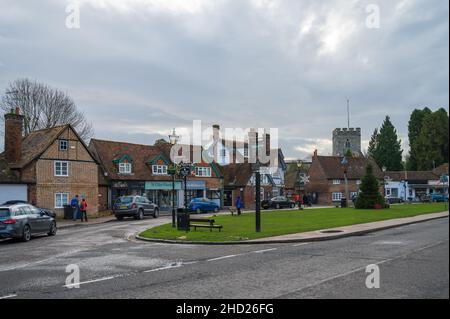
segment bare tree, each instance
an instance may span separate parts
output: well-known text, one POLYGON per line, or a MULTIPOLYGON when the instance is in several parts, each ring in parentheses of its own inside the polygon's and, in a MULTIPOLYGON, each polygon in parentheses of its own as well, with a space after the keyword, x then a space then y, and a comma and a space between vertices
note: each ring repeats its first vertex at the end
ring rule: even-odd
POLYGON ((48 85, 27 79, 19 79, 10 83, 3 96, 0 103, 0 107, 4 112, 8 112, 18 106, 20 107, 24 116, 24 134, 26 135, 36 130, 50 128, 58 125, 71 124, 80 136, 85 141, 89 140, 93 134, 92 124, 88 122, 84 114, 78 110, 73 100, 68 94, 56 89, 52 88, 48 85))

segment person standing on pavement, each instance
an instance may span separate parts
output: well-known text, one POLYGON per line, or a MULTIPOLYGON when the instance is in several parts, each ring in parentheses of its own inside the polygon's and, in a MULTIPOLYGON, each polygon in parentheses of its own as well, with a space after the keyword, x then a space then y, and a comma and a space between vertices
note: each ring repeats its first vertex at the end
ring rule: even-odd
POLYGON ((77 217, 78 219, 79 207, 79 199, 78 195, 75 195, 74 199, 73 197, 70 204, 72 208, 73 212, 73 221, 76 221, 77 217))
POLYGON ((83 219, 87 222, 88 222, 87 213, 87 206, 88 206, 85 198, 82 198, 82 200, 80 206, 81 216, 81 220, 83 223, 83 219))
POLYGON ((241 198, 239 195, 236 201, 236 207, 238 216, 241 215, 241 209, 242 207, 241 198))

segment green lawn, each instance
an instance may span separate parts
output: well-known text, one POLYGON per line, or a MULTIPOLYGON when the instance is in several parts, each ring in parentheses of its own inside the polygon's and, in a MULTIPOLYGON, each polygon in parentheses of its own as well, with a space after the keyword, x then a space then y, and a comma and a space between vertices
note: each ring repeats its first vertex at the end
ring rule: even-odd
MULTIPOLYGON (((140 235, 147 238, 196 241, 236 241, 261 238, 337 227, 371 222, 445 211, 443 202, 434 204, 400 205, 393 205, 390 209, 380 210, 358 210, 351 208, 334 208, 303 210, 273 211, 263 211, 261 215, 262 225, 262 230, 259 234, 255 232, 255 215, 254 213, 237 216, 226 215, 214 217, 216 223, 224 226, 221 232, 215 229, 211 233, 209 229, 197 229, 188 233, 171 228, 171 224, 167 224, 144 231, 140 235)), ((194 216, 197 218, 201 216, 194 216)))

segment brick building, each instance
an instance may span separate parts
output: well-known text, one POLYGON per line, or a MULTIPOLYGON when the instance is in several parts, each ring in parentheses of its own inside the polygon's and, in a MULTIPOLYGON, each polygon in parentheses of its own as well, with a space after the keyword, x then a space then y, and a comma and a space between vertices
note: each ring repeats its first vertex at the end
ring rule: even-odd
POLYGON ((87 199, 90 215, 98 215, 98 164, 76 131, 69 125, 63 125, 30 133, 26 137, 22 137, 24 117, 20 113, 19 107, 13 112, 5 114, 5 150, 0 156, 0 183, 2 187, 2 193, 7 194, 9 200, 23 199, 39 207, 54 209, 58 216, 63 216, 63 206, 69 203, 72 197, 78 194, 87 199), (26 197, 22 192, 26 188, 26 197))
MULTIPOLYGON (((110 208, 112 204, 118 197, 128 195, 138 195, 145 196, 158 205, 161 213, 170 211, 174 202, 177 207, 182 207, 184 203, 184 186, 178 177, 175 181, 175 197, 173 197, 173 178, 167 173, 169 165, 173 164, 170 154, 171 144, 161 141, 154 145, 147 145, 92 139, 89 147, 100 163, 100 170, 98 178, 101 206, 110 208)), ((189 202, 192 198, 204 197, 216 201, 220 206, 222 201, 222 174, 218 165, 202 162, 196 164, 193 174, 188 177, 187 188, 187 197, 189 202)), ((184 162, 192 162, 192 157, 184 162)), ((180 152, 179 156, 184 155, 180 152)))
POLYGON ((345 184, 344 173, 347 169, 348 190, 350 199, 359 192, 359 187, 362 179, 365 174, 367 165, 370 163, 373 167, 374 175, 379 179, 380 185, 380 192, 383 193, 383 173, 376 163, 372 160, 364 157, 352 157, 347 159, 347 164, 342 163, 343 157, 337 156, 319 156, 315 150, 308 173, 309 177, 309 181, 306 186, 306 192, 311 194, 314 203, 321 205, 335 205, 339 203, 342 197, 345 197, 345 184))

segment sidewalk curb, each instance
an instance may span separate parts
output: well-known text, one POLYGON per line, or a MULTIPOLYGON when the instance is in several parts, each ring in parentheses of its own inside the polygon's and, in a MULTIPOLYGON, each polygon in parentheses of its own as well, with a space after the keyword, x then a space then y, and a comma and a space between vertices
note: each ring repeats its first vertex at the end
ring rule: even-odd
POLYGON ((438 219, 449 218, 448 212, 447 215, 427 218, 422 220, 412 221, 407 222, 395 225, 382 226, 364 230, 351 232, 341 233, 324 237, 319 237, 295 239, 275 240, 260 240, 238 241, 211 242, 203 241, 190 241, 172 240, 156 239, 146 238, 142 237, 137 234, 135 236, 136 239, 143 241, 156 243, 175 244, 198 245, 255 245, 270 244, 291 243, 314 242, 333 240, 342 238, 355 236, 359 236, 370 233, 384 230, 394 228, 425 222, 438 219))
POLYGON ((79 227, 87 227, 91 226, 100 225, 115 221, 115 219, 110 219, 112 220, 107 220, 102 222, 87 224, 79 222, 81 223, 79 224, 74 224, 62 225, 58 225, 58 220, 57 223, 57 228, 60 229, 65 229, 79 227))

